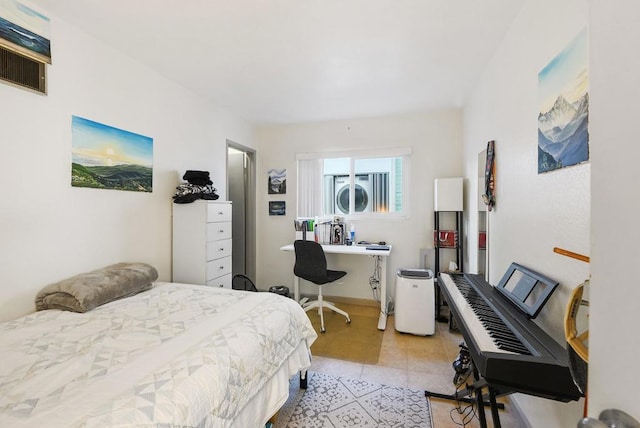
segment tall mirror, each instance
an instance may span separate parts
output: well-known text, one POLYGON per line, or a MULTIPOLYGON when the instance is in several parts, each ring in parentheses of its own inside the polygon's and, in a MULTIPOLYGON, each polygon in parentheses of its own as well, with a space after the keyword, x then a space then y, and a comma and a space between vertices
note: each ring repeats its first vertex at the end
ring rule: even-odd
POLYGON ((487 150, 485 149, 478 154, 478 165, 477 174, 478 178, 477 183, 477 196, 478 222, 477 226, 478 234, 477 256, 478 274, 481 274, 488 281, 489 277, 488 266, 488 223, 487 208, 483 200, 482 195, 485 189, 485 171, 487 150))

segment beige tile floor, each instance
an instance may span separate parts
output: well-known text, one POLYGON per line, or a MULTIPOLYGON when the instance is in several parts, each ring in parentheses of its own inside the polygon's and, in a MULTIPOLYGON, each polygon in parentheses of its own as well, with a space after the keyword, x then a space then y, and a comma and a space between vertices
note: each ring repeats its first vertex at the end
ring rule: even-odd
MULTIPOLYGON (((459 333, 449 331, 447 323, 436 323, 435 335, 429 336, 418 336, 396 332, 394 325, 394 317, 390 316, 384 333, 379 362, 373 365, 314 356, 311 370, 329 374, 414 389, 424 389, 449 395, 455 392, 453 381, 454 371, 451 364, 459 353, 459 345, 463 339, 459 333)), ((434 428, 462 427, 462 416, 456 411, 454 402, 430 397, 434 424, 434 428)), ((500 412, 501 427, 510 428, 520 428, 526 426, 511 407, 508 399, 501 399, 505 404, 505 410, 500 412)), ((368 307, 340 304, 339 306, 351 313, 372 310, 368 307)), ((473 428, 480 427, 476 417, 466 427, 473 428)), ((486 408, 488 425, 493 427, 489 409, 486 408)), ((333 316, 331 313, 324 316, 333 316)))

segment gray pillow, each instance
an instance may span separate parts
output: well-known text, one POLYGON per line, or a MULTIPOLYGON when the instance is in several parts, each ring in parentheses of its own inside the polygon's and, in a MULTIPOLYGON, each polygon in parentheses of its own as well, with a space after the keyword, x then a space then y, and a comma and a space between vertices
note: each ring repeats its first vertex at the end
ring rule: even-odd
POLYGON ((58 282, 47 285, 38 293, 35 300, 36 310, 57 309, 78 312, 86 312, 106 303, 122 298, 131 296, 151 288, 153 283, 158 277, 158 272, 153 266, 143 263, 119 263, 93 271, 76 275, 58 282))

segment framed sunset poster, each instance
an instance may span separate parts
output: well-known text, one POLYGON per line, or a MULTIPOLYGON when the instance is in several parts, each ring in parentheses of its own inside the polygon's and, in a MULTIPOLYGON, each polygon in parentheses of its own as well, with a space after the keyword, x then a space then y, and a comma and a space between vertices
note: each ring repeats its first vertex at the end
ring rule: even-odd
POLYGON ((538 76, 539 92, 538 137, 538 174, 586 162, 589 160, 589 138, 588 125, 589 119, 588 60, 587 32, 585 28, 580 34, 542 69, 538 76))
POLYGON ((72 156, 71 183, 73 187, 81 187, 146 192, 152 192, 153 174, 153 139, 145 136, 113 127, 76 116, 72 116, 72 156))

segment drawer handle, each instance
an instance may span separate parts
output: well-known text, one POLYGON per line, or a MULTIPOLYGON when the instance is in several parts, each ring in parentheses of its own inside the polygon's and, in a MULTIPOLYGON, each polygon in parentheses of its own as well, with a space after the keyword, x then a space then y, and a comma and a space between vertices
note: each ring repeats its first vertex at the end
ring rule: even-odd
POLYGON ((219 270, 223 270, 224 268, 224 266, 219 266, 219 270))
POLYGON ((224 214, 221 210, 220 212, 219 210, 218 215, 223 215, 224 214))
POLYGON ((220 249, 219 247, 219 252, 223 252, 224 250, 225 249, 221 247, 220 249))
POLYGON ((222 233, 224 233, 224 231, 225 230, 221 229, 217 232, 222 233))
POLYGON ((219 288, 224 288, 224 285, 223 284, 219 284, 219 288))

